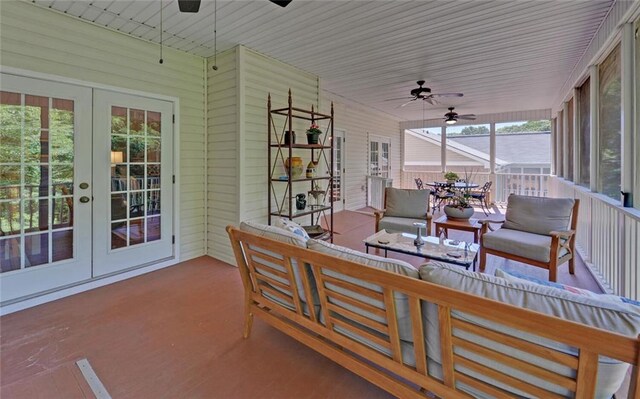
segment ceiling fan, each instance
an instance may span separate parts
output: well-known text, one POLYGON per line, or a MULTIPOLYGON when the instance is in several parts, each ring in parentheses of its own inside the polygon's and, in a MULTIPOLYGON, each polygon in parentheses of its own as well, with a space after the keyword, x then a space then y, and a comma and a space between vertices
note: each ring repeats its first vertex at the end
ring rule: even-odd
POLYGON ((475 114, 471 114, 459 115, 458 113, 454 112, 454 107, 450 107, 448 108, 449 112, 445 113, 444 118, 445 123, 451 125, 455 124, 459 120, 475 120, 476 118, 475 114))
POLYGON ((441 97, 461 97, 464 95, 461 93, 432 93, 430 88, 424 86, 425 82, 424 80, 420 80, 416 82, 419 87, 411 90, 410 93, 411 97, 404 97, 385 100, 386 101, 396 101, 402 99, 408 99, 410 100, 398 106, 398 108, 403 107, 412 102, 418 100, 422 100, 427 102, 433 105, 438 102, 434 98, 441 97))
MULTIPOLYGON (((199 11, 201 0, 178 0, 179 10, 186 13, 196 13, 199 11)), ((269 1, 282 7, 286 7, 292 0, 269 0, 269 1)))

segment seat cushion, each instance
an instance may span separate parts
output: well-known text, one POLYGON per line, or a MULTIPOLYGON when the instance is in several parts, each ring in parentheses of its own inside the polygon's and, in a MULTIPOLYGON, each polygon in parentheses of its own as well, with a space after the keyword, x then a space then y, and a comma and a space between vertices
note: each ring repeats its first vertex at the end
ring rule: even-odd
POLYGON ((570 226, 572 211, 575 201, 574 199, 566 198, 549 198, 528 196, 510 195, 508 199, 507 209, 503 228, 547 235, 552 231, 564 231, 569 230, 570 226))
MULTIPOLYGON (((419 279, 418 270, 406 262, 367 254, 319 240, 309 239, 308 244, 309 249, 368 266, 402 275, 407 277, 419 279)), ((401 340, 408 342, 413 342, 412 326, 407 295, 398 292, 394 292, 398 329, 401 340)), ((378 308, 385 309, 382 302, 348 289, 327 283, 327 288, 349 297, 353 298, 378 308)), ((325 270, 327 275, 381 293, 383 289, 378 285, 362 281, 355 278, 331 271, 325 270)), ((366 311, 364 309, 333 299, 329 299, 334 303, 357 314, 382 323, 386 324, 386 319, 366 311)), ((371 347, 377 350, 375 345, 371 342, 371 347)), ((351 321, 350 324, 360 324, 355 321, 351 321)), ((365 338, 361 337, 360 340, 369 341, 365 338)), ((361 325, 366 332, 366 327, 361 325)))
POLYGON ((429 190, 398 189, 396 188, 386 188, 385 191, 385 216, 391 216, 408 218, 425 219, 426 217, 430 192, 429 190))
MULTIPOLYGON (((486 233, 482 237, 482 244, 484 248, 500 251, 530 259, 542 262, 550 262, 550 256, 551 236, 537 234, 516 230, 508 229, 503 227, 495 231, 486 233)), ((567 250, 563 248, 560 252, 560 257, 568 254, 567 250)))
MULTIPOLYGON (((399 233, 403 232, 413 234, 417 234, 417 228, 412 224, 416 222, 427 223, 425 218, 420 219, 397 217, 386 216, 386 212, 384 217, 380 219, 378 226, 379 230, 385 230, 391 233, 399 233)), ((422 235, 426 234, 424 227, 422 230, 422 235)))
MULTIPOLYGON (((259 236, 282 242, 304 248, 307 248, 307 240, 304 238, 294 233, 275 226, 271 226, 253 222, 242 222, 239 229, 259 236)), ((300 265, 294 258, 291 262, 298 292, 299 297, 304 303, 308 302, 306 297, 302 279, 302 273, 306 273, 309 279, 312 299, 312 302, 315 306, 320 304, 314 279, 309 265, 300 265)), ((270 272, 268 268, 272 268, 286 273, 286 269, 282 266, 269 261, 265 258, 255 258, 256 263, 266 266, 262 268, 257 267, 256 271, 287 285, 288 281, 270 272)), ((251 247, 254 251, 279 259, 284 259, 281 255, 271 251, 266 247, 251 247)), ((291 292, 275 286, 271 287, 289 296, 293 296, 291 292)))
MULTIPOLYGON (((509 304, 635 338, 640 332, 640 313, 633 311, 632 307, 606 301, 528 282, 518 282, 484 274, 467 271, 459 267, 437 262, 431 262, 420 268, 420 277, 424 280, 440 285, 509 304)), ((452 317, 495 331, 514 336, 557 351, 573 355, 577 355, 577 350, 567 345, 508 327, 480 317, 453 310, 452 317)), ((491 348, 538 366, 566 376, 574 376, 577 371, 552 361, 551 358, 545 359, 520 352, 491 339, 455 330, 454 335, 491 348)), ((628 368, 628 364, 600 356, 599 361, 596 394, 596 398, 610 398, 620 386, 628 368)), ((423 306, 423 321, 425 326, 427 347, 429 359, 438 365, 442 363, 440 343, 437 306, 426 302, 423 306)), ((456 353, 492 368, 525 380, 538 386, 564 396, 571 396, 569 391, 551 383, 458 348, 456 353)), ((482 380, 506 389, 503 385, 488 377, 477 374, 460 366, 461 370, 482 380)), ((508 390, 520 396, 525 394, 512 388, 508 390)), ((434 376, 439 372, 434 369, 434 376)))

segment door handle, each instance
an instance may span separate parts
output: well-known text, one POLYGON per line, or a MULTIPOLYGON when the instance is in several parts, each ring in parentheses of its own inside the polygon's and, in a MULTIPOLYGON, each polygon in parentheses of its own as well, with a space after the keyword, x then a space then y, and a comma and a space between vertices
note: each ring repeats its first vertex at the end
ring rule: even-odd
POLYGON ((90 202, 90 198, 86 196, 81 196, 83 197, 80 197, 79 201, 82 203, 86 203, 90 202))

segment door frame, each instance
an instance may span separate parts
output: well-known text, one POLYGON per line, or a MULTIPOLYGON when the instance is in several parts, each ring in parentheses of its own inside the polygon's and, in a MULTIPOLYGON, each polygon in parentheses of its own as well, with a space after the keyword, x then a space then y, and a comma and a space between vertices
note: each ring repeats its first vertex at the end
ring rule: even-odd
MULTIPOLYGON (((345 164, 346 158, 346 150, 345 152, 346 144, 346 131, 341 129, 334 129, 334 137, 339 137, 342 139, 341 146, 341 166, 342 170, 340 172, 340 192, 341 196, 339 205, 334 204, 334 212, 342 211, 346 209, 345 176, 345 172, 346 168, 345 164)), ((335 158, 334 161, 335 164, 335 158)))
POLYGON ((175 119, 173 125, 173 173, 176 177, 173 193, 173 220, 175 241, 174 248, 174 255, 172 259, 151 265, 143 266, 117 274, 92 278, 55 289, 1 304, 0 309, 0 316, 93 289, 174 265, 181 261, 181 211, 180 207, 181 199, 180 182, 181 184, 180 140, 181 134, 180 101, 179 97, 126 88, 105 84, 85 81, 58 75, 39 72, 7 66, 0 66, 0 72, 21 77, 39 79, 56 83, 69 84, 88 88, 105 90, 172 102, 175 119))

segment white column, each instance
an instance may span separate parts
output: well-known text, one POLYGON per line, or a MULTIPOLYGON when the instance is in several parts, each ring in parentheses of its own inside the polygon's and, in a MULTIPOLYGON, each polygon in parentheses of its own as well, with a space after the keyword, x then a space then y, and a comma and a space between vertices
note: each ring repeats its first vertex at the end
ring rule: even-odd
POLYGON ((441 130, 441 164, 442 172, 446 172, 446 150, 447 152, 446 145, 446 127, 442 127, 441 130))
POLYGON ((598 65, 593 65, 589 67, 590 79, 590 190, 596 193, 597 189, 598 161, 598 143, 599 103, 598 99, 599 83, 598 65))
POLYGON ((556 118, 551 118, 551 122, 550 153, 551 164, 550 173, 552 175, 557 175, 556 156, 557 151, 556 144, 556 137, 557 133, 556 124, 556 118))
POLYGON ((569 156, 570 158, 569 149, 569 118, 569 102, 563 102, 563 115, 562 122, 563 126, 562 133, 562 142, 561 144, 563 149, 562 152, 563 159, 561 159, 563 166, 563 176, 567 181, 570 175, 569 170, 569 156))
POLYGON ((490 203, 494 203, 495 193, 497 189, 496 168, 496 132, 495 123, 490 123, 490 156, 489 160, 490 164, 490 168, 489 181, 492 181, 493 183, 490 190, 489 197, 490 203))
POLYGON ((622 33, 621 56, 621 64, 622 69, 621 80, 622 117, 621 142, 621 191, 628 193, 632 195, 634 189, 633 185, 634 177, 634 140, 633 136, 634 128, 634 88, 635 84, 634 79, 634 47, 635 41, 633 24, 628 23, 623 26, 622 33))

